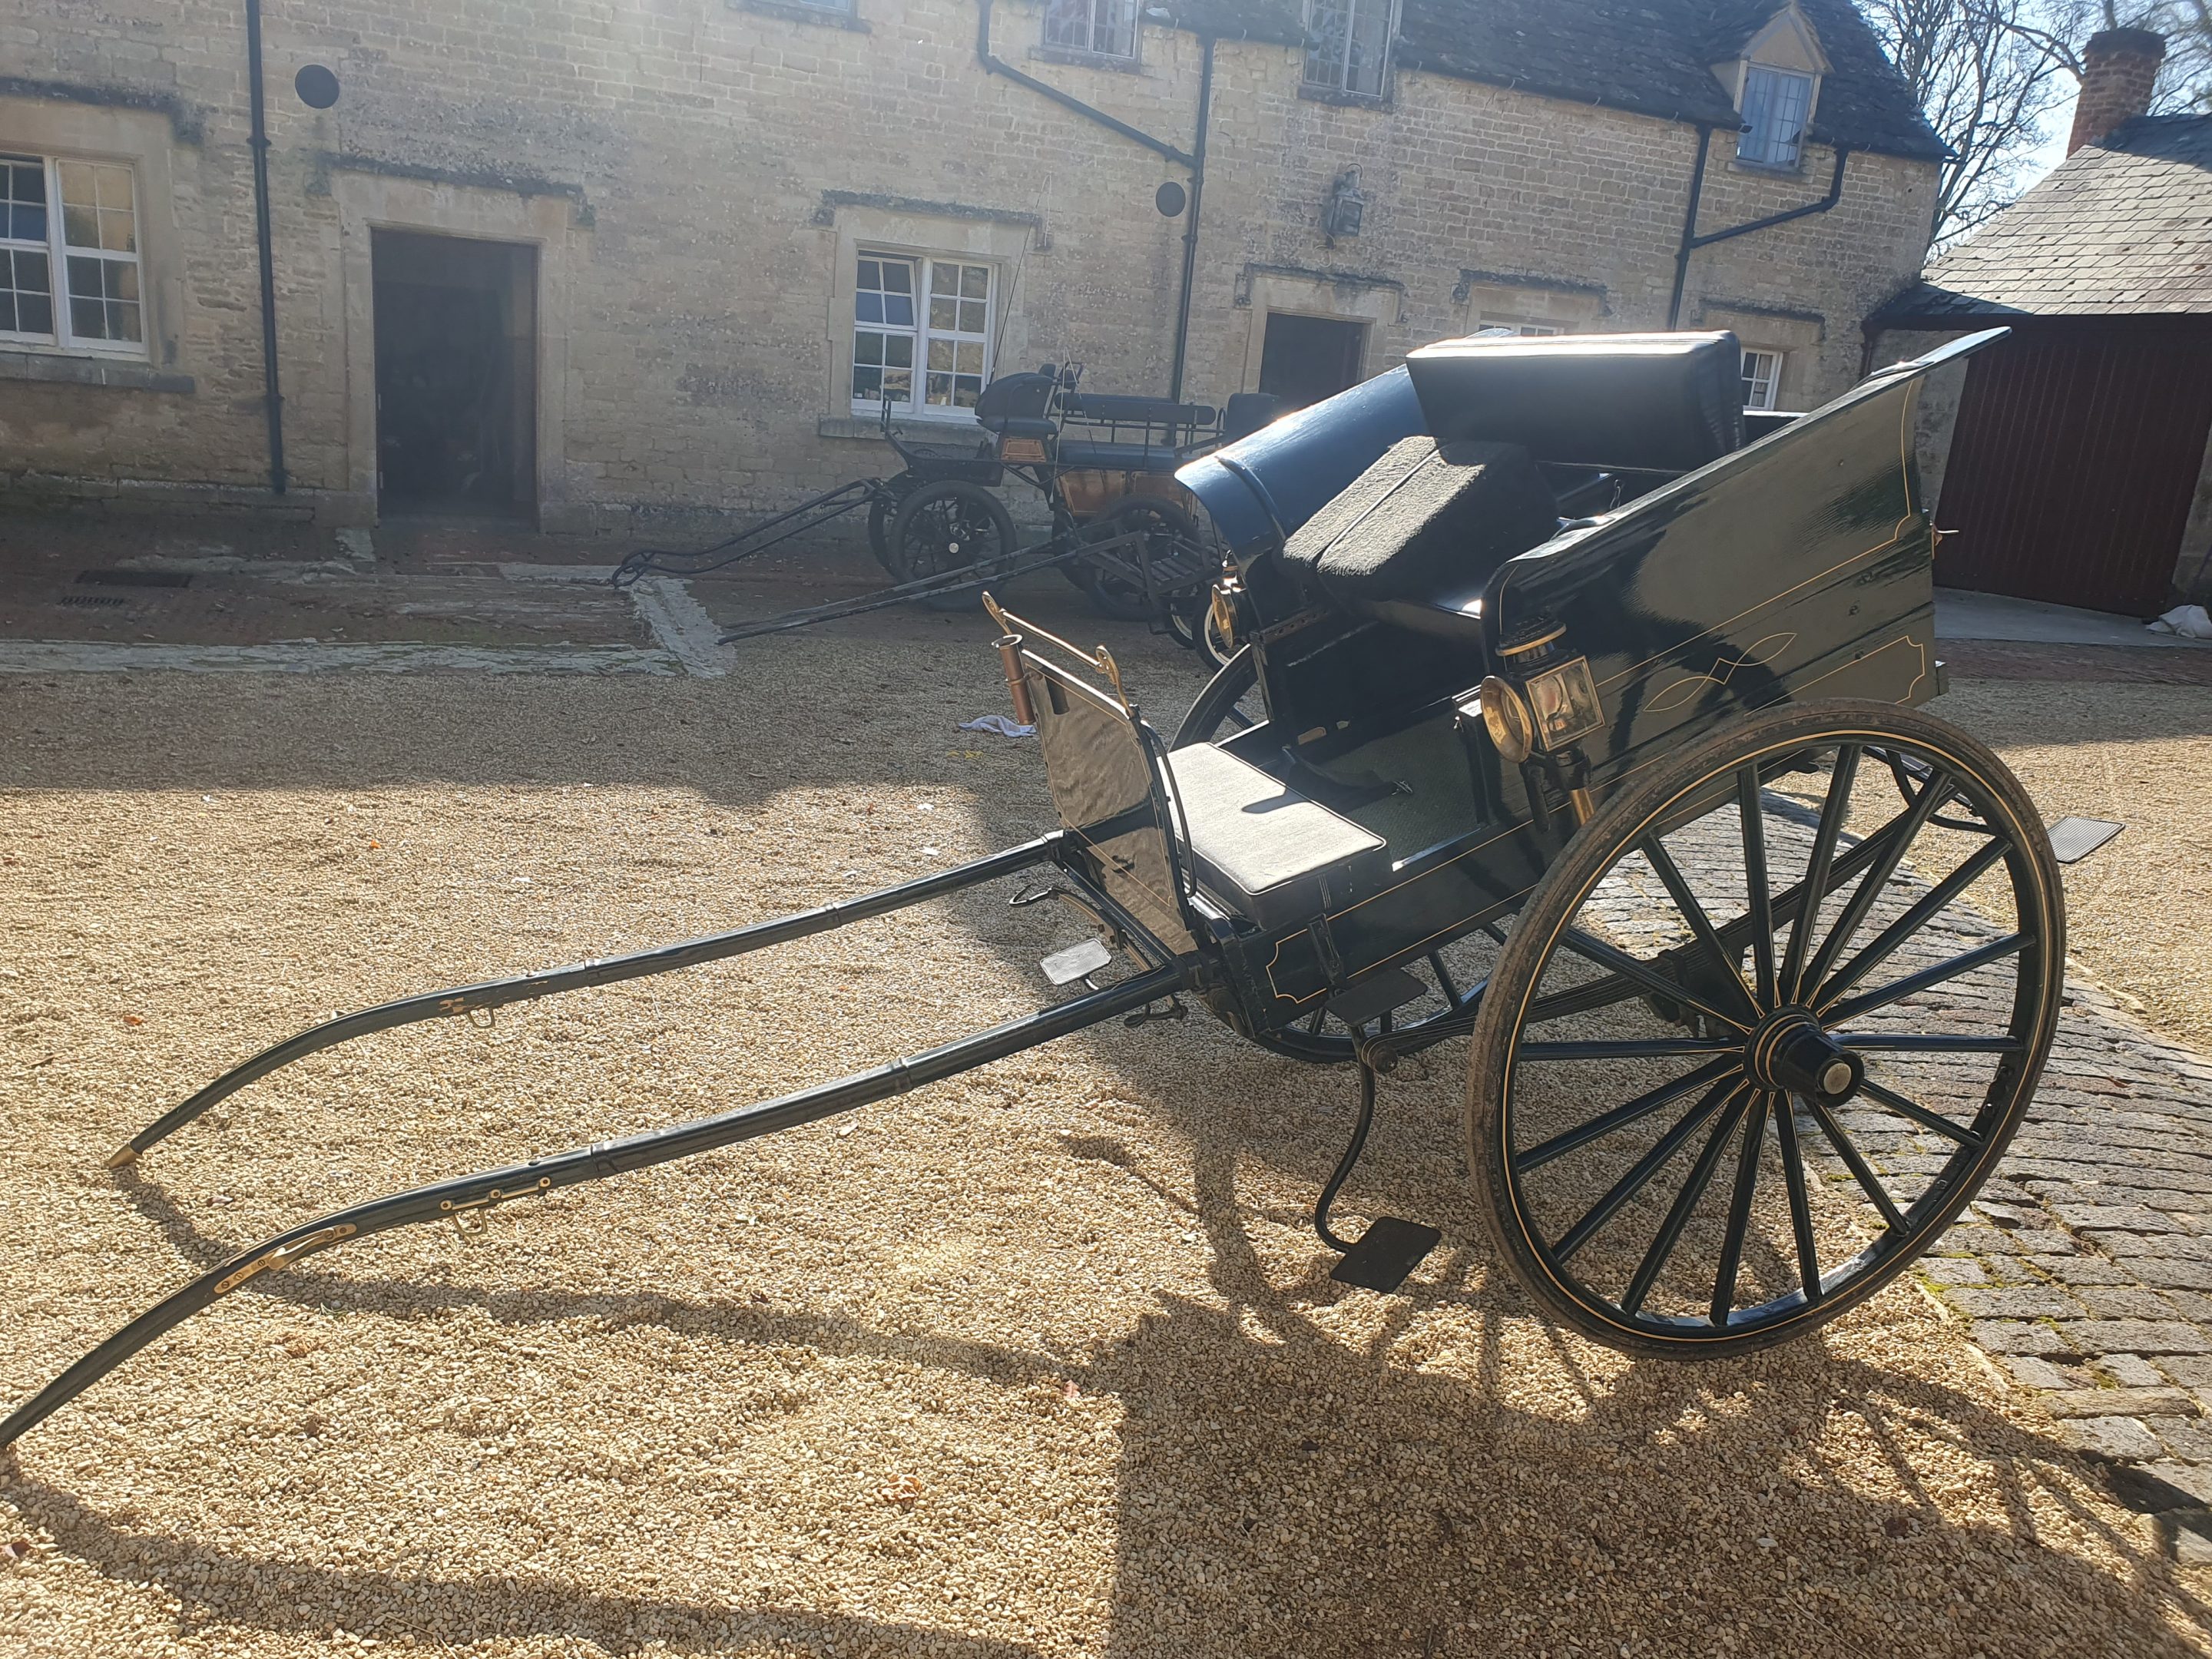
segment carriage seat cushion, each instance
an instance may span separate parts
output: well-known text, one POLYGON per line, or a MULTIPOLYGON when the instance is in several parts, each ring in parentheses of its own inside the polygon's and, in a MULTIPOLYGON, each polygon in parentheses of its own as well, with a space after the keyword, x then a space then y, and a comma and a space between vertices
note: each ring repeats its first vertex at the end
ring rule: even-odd
POLYGON ((1176 750, 1168 758, 1170 781, 1186 825, 1195 879, 1209 896, 1264 927, 1291 925, 1321 915, 1368 877, 1383 871, 1386 842, 1231 754, 1206 744, 1176 750))
POLYGON ((1431 437, 1403 438, 1288 539, 1284 560, 1323 597, 1350 611, 1396 622, 1433 599, 1480 587, 1499 563, 1548 539, 1558 529, 1557 505, 1541 471, 1525 447, 1501 443, 1438 444, 1431 437))

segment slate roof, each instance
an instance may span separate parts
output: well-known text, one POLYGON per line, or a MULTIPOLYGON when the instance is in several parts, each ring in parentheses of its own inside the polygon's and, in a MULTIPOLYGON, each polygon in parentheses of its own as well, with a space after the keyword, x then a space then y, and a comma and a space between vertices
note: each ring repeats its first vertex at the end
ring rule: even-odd
POLYGON ((1874 322, 1973 320, 2008 316, 2212 313, 2212 115, 2136 118, 2069 157, 2038 185, 1929 265, 1918 283, 1881 308, 1874 322))
MULTIPOLYGON (((1781 7, 1781 0, 1402 0, 1398 64, 1407 67, 1672 120, 1736 124, 1736 112, 1710 65, 1735 56, 1747 39, 1781 7)), ((1945 151, 1850 0, 1798 0, 1833 66, 1822 82, 1812 140, 1918 159, 1939 159, 1945 151)), ((1179 0, 1171 14, 1182 27, 1226 36, 1291 41, 1303 39, 1299 0, 1179 0)))

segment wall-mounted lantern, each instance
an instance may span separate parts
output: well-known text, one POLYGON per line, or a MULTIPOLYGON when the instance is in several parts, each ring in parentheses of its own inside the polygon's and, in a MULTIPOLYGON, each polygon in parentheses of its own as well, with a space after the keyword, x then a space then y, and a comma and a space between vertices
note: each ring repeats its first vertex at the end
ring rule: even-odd
POLYGON ((1353 238, 1360 234, 1365 202, 1359 191, 1359 169, 1356 167, 1346 168, 1334 181, 1322 212, 1322 225, 1326 242, 1332 247, 1340 238, 1353 238))

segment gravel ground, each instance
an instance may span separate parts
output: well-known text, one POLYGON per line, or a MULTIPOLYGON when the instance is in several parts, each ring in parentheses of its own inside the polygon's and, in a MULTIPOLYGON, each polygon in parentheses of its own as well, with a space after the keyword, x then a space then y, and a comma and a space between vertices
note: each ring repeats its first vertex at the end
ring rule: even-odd
MULTIPOLYGON (((1964 726, 1996 748, 2023 780, 2049 822, 2072 814, 2124 822, 2124 833, 2081 864, 2065 867, 2069 952, 2078 963, 2148 1022, 2204 1049, 2212 1045, 2212 685, 2023 682, 1964 681, 1929 710, 1964 726)), ((2177 653, 2144 649, 2132 655, 2160 661, 2177 653)))
MULTIPOLYGON (((1492 1271, 1457 1169, 1458 1054, 1386 1091, 1384 1123, 1340 1212, 1391 1210, 1443 1226, 1447 1243, 1397 1298, 1337 1286, 1305 1215, 1351 1122, 1351 1079, 1268 1057, 1203 1019, 1089 1033, 836 1122, 498 1212, 479 1246, 427 1229, 380 1237, 255 1281, 26 1438, 0 1478, 0 1650, 22 1655, 465 1653, 841 1655, 2133 1654, 2203 1651, 2212 1586, 2172 1565, 1921 1291, 1905 1283, 1811 1340, 1758 1359, 1695 1368, 1634 1364, 1545 1326, 1492 1271)), ((98 1169, 115 1142, 227 1064, 338 1006, 733 925, 977 854, 1044 828, 1048 808, 1030 745, 953 731, 951 719, 1003 706, 981 629, 959 644, 774 641, 726 681, 94 678, 1 684, 0 1248, 0 1397, 17 1398, 159 1292, 234 1249, 344 1201, 763 1096, 1036 1007, 1036 957, 1080 936, 1066 918, 978 896, 712 969, 368 1039, 280 1073, 117 1177, 98 1169)), ((1128 641, 1123 665, 1167 709, 1195 684, 1187 658, 1128 641)))

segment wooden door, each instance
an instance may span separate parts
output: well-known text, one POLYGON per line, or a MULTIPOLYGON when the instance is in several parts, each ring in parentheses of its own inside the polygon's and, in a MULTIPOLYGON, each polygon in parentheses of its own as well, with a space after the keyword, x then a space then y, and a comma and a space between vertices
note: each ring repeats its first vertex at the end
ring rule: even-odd
POLYGON ((1972 361, 1936 520, 1946 532, 1936 567, 1938 584, 2142 617, 2166 607, 2212 420, 2212 325, 2142 327, 2144 319, 2086 319, 2043 325, 2032 325, 1972 361))

